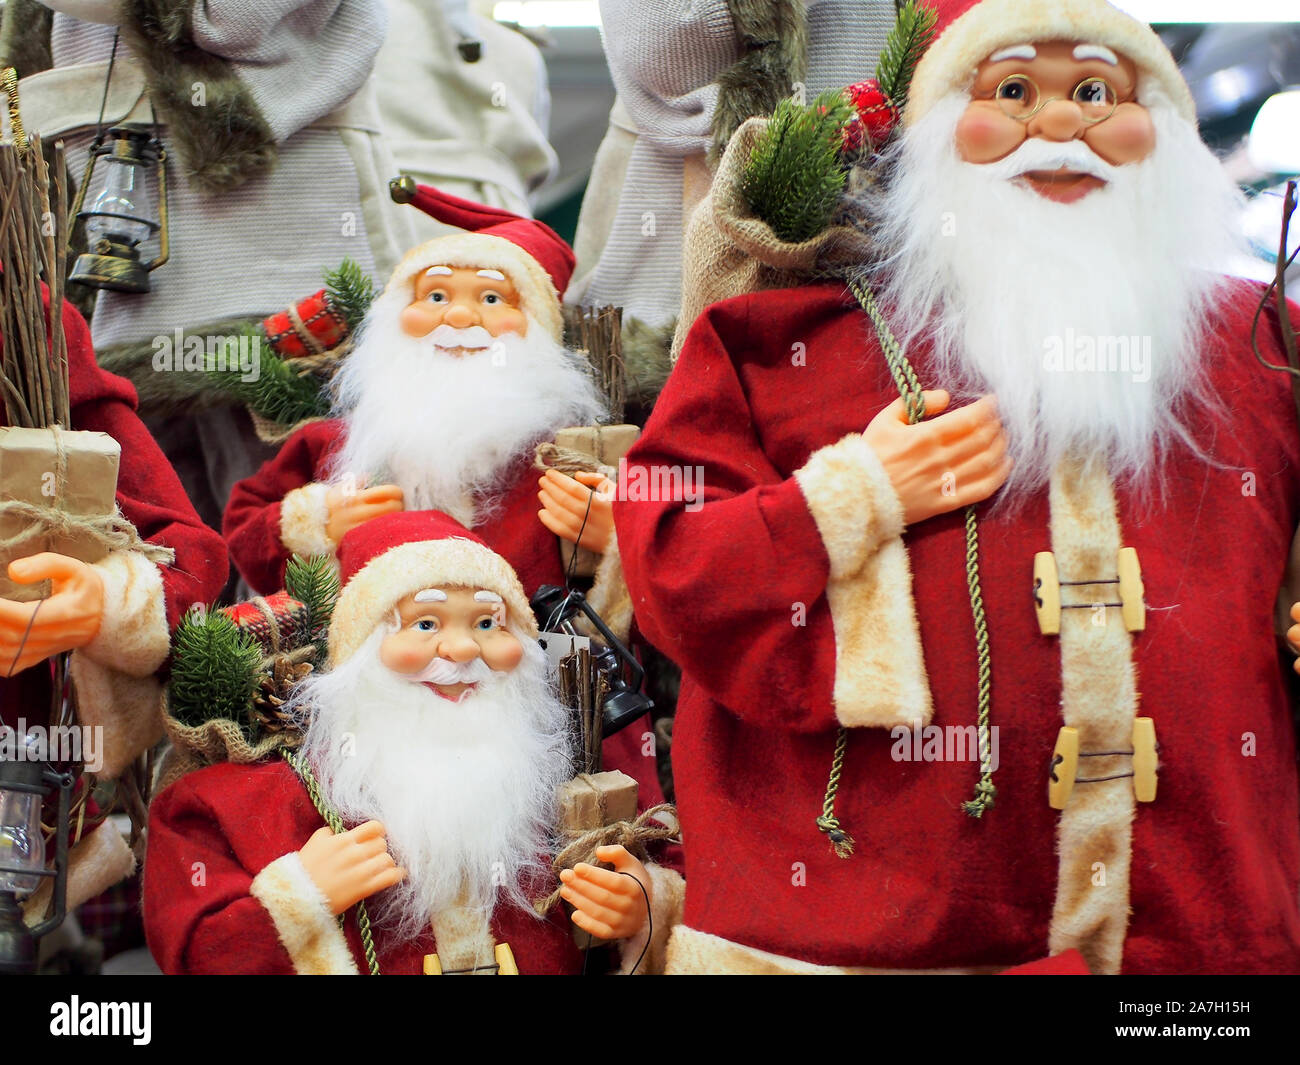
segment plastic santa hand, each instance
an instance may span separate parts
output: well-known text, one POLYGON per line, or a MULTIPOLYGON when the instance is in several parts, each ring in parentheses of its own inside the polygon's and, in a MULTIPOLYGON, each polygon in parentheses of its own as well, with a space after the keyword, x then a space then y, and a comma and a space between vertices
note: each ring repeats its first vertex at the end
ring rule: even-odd
POLYGON ((614 532, 612 502, 615 491, 615 483, 598 473, 579 472, 572 477, 551 468, 539 479, 539 497, 544 509, 539 512, 539 519, 552 532, 566 540, 597 553, 604 553, 614 532))
POLYGON ((1005 482, 1011 468, 1004 431, 997 416, 995 398, 989 395, 970 405, 943 415, 951 399, 945 390, 923 392, 927 414, 938 414, 916 424, 908 424, 903 398, 898 399, 873 419, 862 436, 881 462, 903 506, 905 524, 910 525, 986 499, 1005 482))
MULTIPOLYGON (((1290 627, 1286 634, 1286 638, 1294 653, 1300 654, 1300 602, 1292 605, 1290 613, 1292 620, 1299 623, 1290 627)), ((1300 657, 1293 664, 1293 668, 1300 674, 1300 657)))
POLYGON ((398 866, 387 850, 384 825, 377 821, 368 821, 345 833, 336 834, 328 827, 320 828, 298 852, 302 865, 328 902, 331 912, 337 916, 358 902, 400 882, 406 875, 405 870, 398 866))
POLYGON ((47 599, 23 603, 0 598, 0 675, 11 676, 58 653, 83 647, 90 643, 99 632, 104 610, 104 587, 102 577, 91 565, 65 555, 47 552, 14 560, 8 567, 9 578, 18 584, 32 584, 48 579, 52 581, 52 593, 47 599))
POLYGON ((336 545, 341 542, 344 535, 355 527, 380 516, 405 510, 402 490, 397 485, 382 485, 359 489, 350 484, 338 484, 330 487, 325 495, 328 513, 326 532, 331 541, 336 545))
POLYGON ((613 871, 586 863, 579 863, 573 868, 560 871, 561 897, 575 908, 571 919, 581 929, 600 939, 609 940, 630 938, 640 930, 648 916, 647 903, 653 900, 650 878, 643 864, 620 845, 597 847, 596 859, 615 865, 613 871))

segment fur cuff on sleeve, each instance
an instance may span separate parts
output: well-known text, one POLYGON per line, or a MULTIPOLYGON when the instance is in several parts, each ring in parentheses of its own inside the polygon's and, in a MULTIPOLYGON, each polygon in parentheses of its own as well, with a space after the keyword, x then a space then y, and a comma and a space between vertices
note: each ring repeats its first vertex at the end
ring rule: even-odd
POLYGON ((795 474, 831 561, 826 593, 836 639, 836 670, 833 694, 837 719, 845 727, 895 727, 929 723, 932 706, 913 598, 909 560, 903 540, 903 508, 879 460, 861 435, 855 433, 814 453, 806 465, 795 474))
POLYGON ((631 594, 625 580, 616 533, 612 535, 595 573, 592 587, 587 596, 589 604, 622 642, 626 643, 629 637, 633 613, 631 594))
MULTIPOLYGON (((118 828, 112 821, 105 821, 71 847, 69 854, 66 894, 66 907, 69 912, 124 880, 136 870, 136 860, 118 828)), ((25 922, 29 927, 37 924, 45 917, 53 892, 53 881, 45 878, 35 893, 22 904, 25 922)))
POLYGON ((305 869, 297 852, 290 852, 266 866, 252 882, 250 892, 268 912, 297 973, 303 975, 356 975, 358 969, 339 922, 330 912, 326 900, 305 869))
POLYGON ((305 558, 319 555, 334 556, 336 546, 327 534, 328 510, 326 502, 327 485, 312 483, 287 493, 281 504, 280 530, 282 543, 289 552, 305 558))
POLYGON ((99 630, 94 639, 78 652, 103 667, 135 677, 148 677, 157 671, 169 654, 170 640, 161 569, 138 552, 126 550, 113 552, 93 566, 102 579, 104 588, 104 610, 99 630))
POLYGON ((651 921, 645 922, 638 933, 620 944, 620 973, 628 976, 640 957, 640 964, 636 969, 635 975, 659 975, 664 973, 669 939, 674 928, 681 923, 684 903, 685 883, 681 875, 675 871, 656 865, 647 865, 652 892, 651 921))

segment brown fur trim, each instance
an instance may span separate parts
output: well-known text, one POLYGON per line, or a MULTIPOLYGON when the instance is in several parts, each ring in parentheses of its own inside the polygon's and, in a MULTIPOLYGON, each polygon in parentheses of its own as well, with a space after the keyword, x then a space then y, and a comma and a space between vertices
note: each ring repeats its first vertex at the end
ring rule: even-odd
POLYGON ((643 424, 663 388, 672 369, 672 344, 677 325, 676 319, 657 327, 651 326, 638 319, 625 317, 622 322, 622 335, 621 340, 627 390, 626 403, 638 423, 643 424))
POLYGON ((327 486, 320 483, 309 483, 286 494, 281 503, 280 535, 282 544, 289 552, 305 559, 315 556, 334 556, 336 547, 326 531, 328 512, 326 500, 327 486))
POLYGON ((632 597, 625 580, 616 532, 611 539, 597 567, 592 586, 587 596, 590 605, 621 641, 627 643, 633 615, 632 597))
MULTIPOLYGON (((1132 826, 1136 805, 1131 778, 1076 785, 1058 824, 1058 883, 1048 942, 1052 955, 1078 948, 1093 973, 1112 974, 1120 970, 1129 911, 1132 826)), ((1133 721, 1139 704, 1130 633, 1125 630, 1119 608, 1061 612, 1062 706, 1064 724, 1078 729, 1081 752, 1131 749, 1133 721)), ((1053 476, 1050 489, 1052 545, 1062 581, 1113 576, 1122 542, 1111 479, 1099 462, 1085 467, 1062 467, 1053 476)), ((1104 777, 1130 768, 1128 758, 1088 758, 1086 776, 1104 777)))
POLYGON ((881 463, 859 433, 821 449, 795 474, 830 558, 830 575, 826 591, 836 639, 835 714, 845 727, 892 727, 929 723, 932 705, 913 599, 909 559, 902 538, 903 510, 881 463))
POLYGON ((651 921, 645 922, 638 933, 620 943, 620 974, 630 975, 640 959, 634 975, 659 975, 664 973, 667 962, 668 942, 675 928, 681 923, 684 905, 685 881, 679 872, 652 864, 645 867, 650 878, 651 910, 651 921))
POLYGON ((169 0, 123 0, 123 37, 144 63, 151 98, 160 120, 167 125, 169 141, 176 147, 191 185, 208 192, 227 192, 274 167, 278 154, 271 131, 248 89, 225 60, 198 47, 192 39, 190 16, 192 4, 169 0), (192 106, 191 96, 195 82, 204 84, 205 106, 192 106))
POLYGON ((291 852, 267 865, 252 882, 250 894, 260 902, 269 914, 297 973, 304 975, 357 975, 358 968, 341 927, 330 911, 324 896, 306 871, 297 852, 291 852))
MULTIPOLYGON (((105 821, 71 847, 69 854, 66 906, 69 912, 129 877, 136 868, 135 857, 118 828, 110 821, 105 821)), ((45 879, 29 899, 23 903, 24 922, 30 926, 38 923, 46 914, 52 894, 52 880, 45 879)))
POLYGON ((995 973, 1001 969, 993 967, 921 970, 897 970, 819 965, 771 953, 680 925, 674 931, 668 947, 666 975, 700 975, 717 974, 740 975, 970 975, 995 973))
POLYGON ((488 921, 483 913, 466 906, 455 905, 434 916, 431 921, 439 963, 443 972, 465 970, 493 964, 495 944, 488 921))
POLYGON ((803 0, 727 0, 742 57, 718 77, 719 94, 712 121, 711 160, 720 158, 732 134, 750 117, 770 115, 779 101, 792 94, 796 82, 802 81, 806 70, 808 43, 807 20, 803 0))
POLYGON ((0 68, 14 66, 20 79, 52 67, 51 38, 53 11, 35 0, 7 0, 0 25, 0 68))

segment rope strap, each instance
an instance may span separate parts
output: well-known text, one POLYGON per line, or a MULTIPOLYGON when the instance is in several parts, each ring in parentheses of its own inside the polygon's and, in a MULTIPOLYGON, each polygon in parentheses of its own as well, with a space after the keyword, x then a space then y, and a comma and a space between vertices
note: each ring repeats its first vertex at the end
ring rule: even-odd
MULTIPOLYGON (((325 800, 321 793, 318 781, 305 760, 283 748, 280 753, 302 781, 317 812, 336 835, 344 833, 346 829, 339 815, 325 800)), ((381 975, 373 940, 373 933, 364 900, 359 900, 356 905, 358 924, 365 957, 371 975, 381 975)), ((345 918, 340 914, 338 919, 341 927, 345 918)))

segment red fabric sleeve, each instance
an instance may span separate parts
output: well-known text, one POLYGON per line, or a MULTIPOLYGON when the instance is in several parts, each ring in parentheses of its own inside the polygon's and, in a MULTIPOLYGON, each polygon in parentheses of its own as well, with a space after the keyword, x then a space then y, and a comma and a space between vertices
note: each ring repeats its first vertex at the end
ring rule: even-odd
POLYGON ((281 539, 281 501, 291 491, 318 480, 326 459, 339 438, 339 423, 334 420, 305 425, 286 440, 277 455, 265 463, 254 475, 237 483, 232 490, 223 518, 223 530, 231 557, 240 574, 257 593, 265 595, 281 590, 289 554, 281 539))
POLYGON ((134 525, 143 540, 175 549, 175 564, 161 567, 168 627, 174 628, 180 616, 195 603, 210 603, 219 595, 229 573, 229 559, 221 537, 201 521, 172 467, 136 413, 137 396, 131 383, 100 368, 95 362, 88 326, 72 305, 64 303, 63 319, 68 351, 72 429, 107 433, 122 446, 116 498, 124 515, 134 525))
POLYGON ((774 468, 753 429, 760 420, 751 408, 728 351, 743 352, 762 342, 733 302, 712 307, 697 320, 642 436, 630 453, 614 511, 624 569, 641 632, 711 696, 742 720, 761 726, 813 732, 835 727, 832 703, 834 633, 825 595, 830 563, 794 473, 774 468), (703 485, 695 500, 643 500, 636 488, 637 467, 646 470, 647 483, 656 483, 661 470, 694 468, 703 485))
MULTIPOLYGON (((237 857, 223 828, 221 816, 208 800, 205 786, 213 774, 199 769, 159 795, 151 805, 142 902, 146 935, 151 953, 165 974, 294 974, 294 967, 264 906, 249 893, 256 871, 247 869, 237 857)), ((237 797, 223 796, 227 814, 237 797)))

